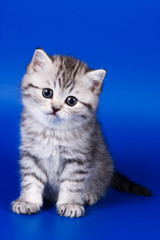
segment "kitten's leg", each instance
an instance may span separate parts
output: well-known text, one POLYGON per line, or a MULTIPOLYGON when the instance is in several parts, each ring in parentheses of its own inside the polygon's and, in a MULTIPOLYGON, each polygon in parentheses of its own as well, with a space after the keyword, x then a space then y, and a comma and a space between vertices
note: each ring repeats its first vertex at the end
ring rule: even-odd
POLYGON ((90 181, 87 181, 86 187, 85 200, 85 204, 89 205, 93 205, 102 197, 103 197, 106 192, 107 189, 110 185, 113 174, 113 167, 111 166, 105 166, 99 171, 98 171, 100 169, 96 169, 97 171, 96 171, 93 173, 92 174, 89 180, 90 181))
POLYGON ((57 204, 57 211, 61 216, 72 217, 79 217, 84 215, 84 206, 83 208, 84 203, 85 181, 88 175, 88 171, 84 170, 83 165, 83 163, 77 162, 77 163, 73 160, 69 160, 66 165, 67 165, 60 176, 60 189, 57 204), (73 161, 74 163, 71 162, 73 161))
POLYGON ((46 174, 43 171, 38 165, 38 159, 33 156, 29 154, 25 154, 21 159, 20 164, 21 162, 21 173, 22 177, 21 186, 21 193, 19 198, 13 202, 12 203, 12 211, 18 214, 30 214, 38 212, 43 203, 42 192, 43 194, 44 187, 47 180, 46 174))

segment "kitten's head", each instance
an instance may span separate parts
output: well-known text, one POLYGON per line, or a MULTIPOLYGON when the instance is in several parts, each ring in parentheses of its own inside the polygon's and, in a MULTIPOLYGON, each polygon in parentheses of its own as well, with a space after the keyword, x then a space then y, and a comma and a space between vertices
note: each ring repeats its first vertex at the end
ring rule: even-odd
POLYGON ((22 90, 23 104, 27 112, 28 112, 37 120, 42 124, 51 128, 60 128, 64 129, 64 126, 69 129, 78 125, 80 125, 92 118, 96 110, 103 80, 106 72, 102 69, 98 70, 90 70, 87 65, 79 60, 69 57, 58 55, 51 57, 46 54, 42 49, 36 49, 31 61, 27 68, 27 73, 24 75, 22 83, 22 90))

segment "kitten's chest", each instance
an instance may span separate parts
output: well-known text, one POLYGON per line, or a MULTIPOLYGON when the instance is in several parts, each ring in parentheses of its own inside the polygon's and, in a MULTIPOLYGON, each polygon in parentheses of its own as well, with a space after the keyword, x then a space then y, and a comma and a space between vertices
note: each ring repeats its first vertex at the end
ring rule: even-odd
POLYGON ((39 134, 34 140, 32 147, 33 154, 39 158, 42 166, 42 167, 47 173, 48 177, 51 181, 56 178, 58 182, 58 180, 59 172, 63 163, 63 159, 70 157, 73 153, 76 143, 75 145, 75 140, 71 133, 67 134, 63 132, 58 133, 52 132, 45 132, 45 134, 39 134))
POLYGON ((37 139, 35 142, 34 146, 33 146, 35 153, 39 159, 40 159, 44 169, 47 171, 49 177, 50 176, 56 173, 57 173, 60 165, 61 154, 59 150, 60 148, 60 142, 52 136, 51 137, 47 137, 40 140, 41 139, 37 139))
POLYGON ((30 131, 23 131, 26 129, 22 129, 22 145, 21 148, 23 150, 28 150, 35 156, 39 159, 43 169, 46 171, 49 178, 53 176, 57 176, 57 174, 60 170, 63 163, 64 159, 73 158, 77 158, 77 154, 80 154, 78 150, 86 148, 87 142, 86 131, 82 134, 81 132, 69 131, 62 131, 58 132, 52 131, 47 130, 49 131, 42 130, 38 132, 38 130, 33 136, 33 131, 29 132, 30 131))
POLYGON ((50 158, 54 158, 52 157, 58 158, 60 153, 59 152, 59 148, 60 142, 55 139, 55 137, 48 137, 38 136, 35 140, 33 147, 36 154, 37 153, 38 153, 40 158, 48 159, 50 158))

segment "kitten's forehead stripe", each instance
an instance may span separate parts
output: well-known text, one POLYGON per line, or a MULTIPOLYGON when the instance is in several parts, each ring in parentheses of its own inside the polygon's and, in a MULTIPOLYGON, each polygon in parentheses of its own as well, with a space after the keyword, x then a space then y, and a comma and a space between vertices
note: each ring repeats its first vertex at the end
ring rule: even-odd
POLYGON ((60 77, 58 78, 59 84, 60 88, 62 86, 61 82, 61 78, 60 77))
POLYGON ((82 73, 83 74, 89 71, 87 64, 75 58, 71 57, 58 55, 59 56, 54 56, 52 57, 53 63, 54 64, 58 65, 58 69, 56 75, 57 79, 59 83, 59 86, 63 88, 64 89, 70 88, 70 91, 74 88, 76 76, 78 73, 82 73))
MULTIPOLYGON (((57 58, 57 62, 59 62, 59 67, 57 73, 57 78, 59 76, 62 70, 62 56, 58 56, 57 58)), ((53 62, 56 58, 56 56, 53 56, 52 60, 53 58, 53 62)))

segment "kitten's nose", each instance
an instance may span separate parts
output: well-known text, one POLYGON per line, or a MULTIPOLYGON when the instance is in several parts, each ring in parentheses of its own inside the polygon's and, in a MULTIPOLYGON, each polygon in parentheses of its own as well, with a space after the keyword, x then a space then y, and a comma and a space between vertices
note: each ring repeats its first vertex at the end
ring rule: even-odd
POLYGON ((53 113, 55 113, 61 109, 53 107, 52 106, 53 113))

